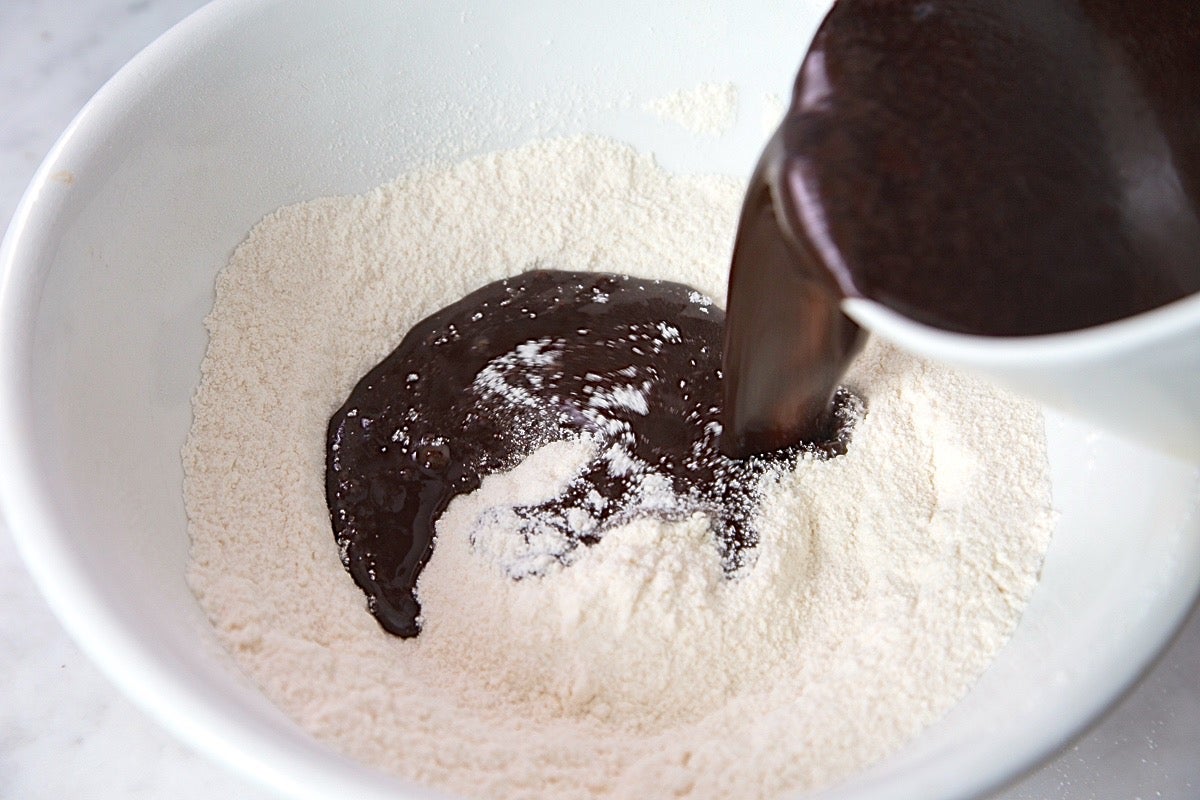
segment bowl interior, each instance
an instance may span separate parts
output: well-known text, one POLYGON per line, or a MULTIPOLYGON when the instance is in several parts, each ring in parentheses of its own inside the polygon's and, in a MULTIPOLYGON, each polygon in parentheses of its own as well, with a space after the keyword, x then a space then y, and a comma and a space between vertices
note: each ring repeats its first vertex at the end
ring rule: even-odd
MULTIPOLYGON (((825 8, 822 3, 590 4, 473 2, 467 10, 442 4, 225 1, 207 7, 158 41, 115 78, 81 114, 39 172, 4 243, 0 297, 4 380, 0 390, 0 445, 11 461, 1 487, 4 512, 36 577, 65 624, 115 681, 174 730, 242 770, 297 797, 394 797, 402 784, 360 768, 313 743, 242 678, 222 649, 184 581, 187 551, 180 457, 205 342, 202 320, 211 304, 214 276, 253 223, 280 205, 321 195, 361 192, 412 166, 515 145, 537 136, 591 132, 629 141, 675 170, 748 174, 765 137, 761 118, 768 94, 786 97, 795 68, 825 8), (722 138, 697 137, 642 111, 642 102, 703 81, 732 82, 740 89, 739 122, 722 138)), ((1200 587, 1200 536, 1196 533, 1196 469, 1053 414, 1048 421, 1056 508, 1062 513, 1040 585, 1012 642, 959 707, 897 755, 823 797, 953 797, 982 791, 1043 757, 1098 714, 1137 677, 1174 631, 1200 587)), ((404 786, 412 797, 434 794, 404 786)))

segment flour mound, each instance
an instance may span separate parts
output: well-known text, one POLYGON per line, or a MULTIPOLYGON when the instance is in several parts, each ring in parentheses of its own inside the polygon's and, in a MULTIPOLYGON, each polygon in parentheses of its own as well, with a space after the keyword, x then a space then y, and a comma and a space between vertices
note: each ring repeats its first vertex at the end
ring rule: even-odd
POLYGON ((829 784, 887 755, 945 712, 966 692, 1010 634, 1036 581, 1052 522, 1042 420, 1035 406, 873 342, 853 364, 845 384, 868 403, 844 457, 808 460, 764 479, 753 560, 728 576, 703 518, 628 523, 562 562, 551 538, 516 539, 504 524, 505 508, 546 499, 593 455, 588 440, 553 442, 451 505, 438 524, 438 545, 418 584, 425 628, 417 639, 403 640, 382 632, 338 558, 324 497, 325 424, 360 377, 390 352, 413 323, 491 280, 539 266, 614 271, 688 283, 721 304, 743 184, 728 178, 672 176, 628 147, 589 137, 541 142, 406 176, 362 196, 320 199, 280 209, 253 229, 218 279, 192 429, 183 453, 191 537, 190 583, 228 650, 270 698, 317 738, 368 765, 472 798, 617 797, 768 798, 829 784))

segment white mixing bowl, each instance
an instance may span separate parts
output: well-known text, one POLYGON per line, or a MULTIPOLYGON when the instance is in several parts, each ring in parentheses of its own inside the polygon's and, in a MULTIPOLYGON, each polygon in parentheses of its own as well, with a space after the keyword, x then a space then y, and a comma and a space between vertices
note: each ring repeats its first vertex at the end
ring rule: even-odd
MULTIPOLYGON (((115 682, 183 739, 294 798, 436 796, 374 772, 328 751, 291 723, 236 671, 184 582, 187 547, 180 458, 205 342, 202 320, 211 303, 215 275, 252 224, 281 204, 322 195, 363 191, 414 165, 522 143, 534 136, 589 131, 629 141, 677 170, 747 174, 764 139, 760 106, 765 92, 786 96, 794 70, 824 9, 823 3, 641 2, 571 3, 549 0, 431 3, 226 0, 205 8, 153 44, 107 84, 65 133, 29 188, 3 246, 0 280, 0 452, 5 460, 0 489, 4 513, 33 574, 65 625, 115 682), (741 92, 740 122, 722 138, 700 138, 644 112, 644 101, 702 81, 733 82, 741 92)), ((1062 515, 1039 587, 1014 638, 960 706, 901 752, 822 798, 939 798, 978 795, 1046 757, 1111 704, 1163 647, 1196 597, 1200 581, 1196 469, 1052 415, 1049 426, 1055 502, 1062 515)))

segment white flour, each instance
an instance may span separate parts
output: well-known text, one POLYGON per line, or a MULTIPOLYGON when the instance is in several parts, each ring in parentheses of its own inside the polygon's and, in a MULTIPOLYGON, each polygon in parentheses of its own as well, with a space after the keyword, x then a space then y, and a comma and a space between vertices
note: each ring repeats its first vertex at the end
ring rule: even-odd
POLYGON ((783 97, 776 93, 763 93, 761 101, 760 123, 763 134, 770 135, 775 131, 786 114, 787 104, 783 97))
POLYGON ((1042 421, 1035 407, 875 343, 856 361, 846 382, 868 402, 845 457, 806 463, 766 491, 754 561, 727 580, 702 520, 631 523, 542 577, 508 578, 523 558, 477 518, 495 504, 540 500, 573 473, 590 446, 585 442, 549 444, 510 473, 489 477, 478 493, 456 499, 439 524, 437 547, 419 583, 425 629, 416 640, 397 639, 381 631, 338 559, 324 499, 325 423, 361 375, 388 353, 415 321, 491 279, 539 266, 609 270, 685 281, 721 299, 742 186, 731 179, 671 176, 625 146, 587 138, 542 142, 407 177, 361 197, 327 198, 279 210, 254 229, 219 278, 193 428, 184 455, 192 543, 191 584, 230 651, 273 700, 322 741, 370 765, 472 797, 769 797, 834 781, 890 753, 957 702, 1008 637, 1034 584, 1051 526, 1042 421))

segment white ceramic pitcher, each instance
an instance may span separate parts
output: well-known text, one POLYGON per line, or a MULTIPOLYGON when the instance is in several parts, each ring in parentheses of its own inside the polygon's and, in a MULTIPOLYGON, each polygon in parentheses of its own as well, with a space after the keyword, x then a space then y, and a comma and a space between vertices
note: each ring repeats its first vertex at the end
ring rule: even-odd
POLYGON ((910 352, 984 375, 1005 386, 1112 431, 1189 461, 1200 462, 1200 293, 1139 315, 1079 331, 1027 337, 992 337, 953 333, 921 324, 875 302, 861 299, 843 300, 843 311, 861 326, 910 352))

